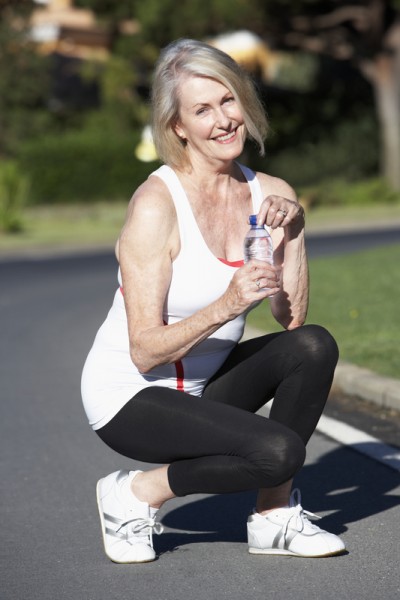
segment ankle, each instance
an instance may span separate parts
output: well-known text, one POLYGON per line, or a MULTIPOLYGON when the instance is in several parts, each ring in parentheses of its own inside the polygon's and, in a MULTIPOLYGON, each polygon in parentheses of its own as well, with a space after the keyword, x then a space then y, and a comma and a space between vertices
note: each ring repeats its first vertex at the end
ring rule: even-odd
POLYGON ((261 508, 260 509, 256 507, 256 511, 259 515, 264 516, 270 513, 280 509, 289 508, 289 505, 287 504, 283 504, 285 505, 276 505, 272 507, 266 508, 265 507, 261 508))
POLYGON ((152 481, 147 472, 140 472, 131 480, 130 489, 132 493, 139 501, 147 503, 151 509, 158 510, 164 503, 166 500, 160 497, 160 492, 152 481))

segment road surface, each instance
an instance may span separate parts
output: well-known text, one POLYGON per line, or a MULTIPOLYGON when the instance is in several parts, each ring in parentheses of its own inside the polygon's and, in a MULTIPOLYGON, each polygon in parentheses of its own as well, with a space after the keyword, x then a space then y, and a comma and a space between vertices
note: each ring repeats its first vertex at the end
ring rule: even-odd
POLYGON ((245 522, 254 501, 253 493, 218 496, 195 496, 174 500, 161 510, 166 533, 155 539, 155 546, 160 555, 156 562, 144 565, 114 565, 103 554, 95 498, 95 485, 98 478, 116 469, 145 466, 120 457, 104 445, 89 428, 80 401, 80 372, 94 335, 111 302, 115 287, 116 264, 112 255, 107 253, 51 260, 0 262, 1 291, 0 296, 1 341, 0 350, 1 410, 0 463, 2 506, 0 600, 177 600, 244 599, 310 600, 365 599, 396 600, 400 596, 399 554, 400 490, 398 473, 317 433, 309 444, 307 462, 296 482, 302 491, 304 507, 324 517, 319 525, 343 536, 349 551, 345 556, 326 559, 305 559, 251 556, 247 553, 245 522))

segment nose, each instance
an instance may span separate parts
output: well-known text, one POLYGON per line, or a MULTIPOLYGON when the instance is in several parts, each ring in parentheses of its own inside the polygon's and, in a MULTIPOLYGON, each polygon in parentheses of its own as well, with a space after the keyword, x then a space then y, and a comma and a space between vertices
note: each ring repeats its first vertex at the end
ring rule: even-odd
POLYGON ((227 129, 229 128, 231 123, 231 119, 224 107, 220 107, 217 112, 216 119, 216 125, 220 127, 220 128, 227 129))

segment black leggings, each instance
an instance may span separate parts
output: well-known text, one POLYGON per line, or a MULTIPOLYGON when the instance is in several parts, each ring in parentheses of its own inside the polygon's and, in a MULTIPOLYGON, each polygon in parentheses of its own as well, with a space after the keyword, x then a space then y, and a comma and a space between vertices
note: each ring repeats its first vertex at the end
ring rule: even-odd
POLYGON ((182 496, 193 493, 226 493, 273 487, 290 480, 303 464, 305 457, 305 445, 314 431, 323 410, 330 388, 338 356, 337 345, 329 333, 320 326, 308 325, 294 330, 271 334, 239 343, 216 374, 208 383, 201 398, 168 388, 150 387, 142 390, 129 401, 109 423, 97 431, 101 439, 114 450, 133 459, 146 462, 169 464, 168 472, 169 484, 175 495, 182 496), (253 414, 272 398, 274 399, 269 418, 253 414))

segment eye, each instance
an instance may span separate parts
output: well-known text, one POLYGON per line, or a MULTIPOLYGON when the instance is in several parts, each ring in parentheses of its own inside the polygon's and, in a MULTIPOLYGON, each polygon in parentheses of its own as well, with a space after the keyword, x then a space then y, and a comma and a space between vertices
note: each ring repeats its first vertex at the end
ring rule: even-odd
POLYGON ((235 100, 233 96, 230 96, 226 97, 223 101, 224 104, 229 104, 234 102, 235 100))
POLYGON ((198 109, 195 114, 200 116, 201 115, 205 113, 207 109, 207 107, 202 107, 198 109))

